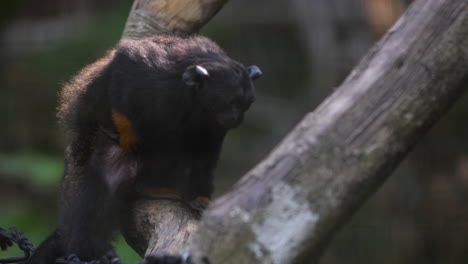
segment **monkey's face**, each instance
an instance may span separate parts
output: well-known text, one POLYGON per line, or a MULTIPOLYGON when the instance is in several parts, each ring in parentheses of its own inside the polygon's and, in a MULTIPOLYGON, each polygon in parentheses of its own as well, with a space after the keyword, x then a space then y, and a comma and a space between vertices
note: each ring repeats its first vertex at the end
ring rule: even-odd
POLYGON ((215 120, 218 124, 227 129, 236 127, 242 122, 244 114, 255 100, 254 88, 251 82, 261 76, 261 70, 256 66, 245 67, 238 63, 234 63, 228 64, 216 62, 212 62, 188 67, 183 76, 185 83, 195 89, 196 97, 202 106, 215 120))

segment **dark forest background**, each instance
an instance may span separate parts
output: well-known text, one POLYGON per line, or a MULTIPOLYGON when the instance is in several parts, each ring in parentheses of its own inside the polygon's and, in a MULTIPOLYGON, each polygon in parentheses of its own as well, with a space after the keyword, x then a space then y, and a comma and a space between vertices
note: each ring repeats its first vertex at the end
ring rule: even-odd
MULTIPOLYGON (((15 225, 37 245, 55 227, 58 182, 62 173, 62 136, 55 117, 58 90, 80 69, 98 58, 119 41, 132 0, 16 0, 0 2, 0 228, 15 225)), ((313 110, 346 76, 357 62, 397 19, 411 1, 391 0, 237 0, 229 2, 200 33, 215 40, 234 58, 247 65, 256 64, 265 72, 264 77, 256 82, 257 101, 249 112, 243 126, 230 133, 225 143, 216 179, 217 194, 223 192, 265 156, 307 112, 313 110)), ((344 263, 426 263, 468 263, 468 99, 466 95, 422 140, 406 160, 382 187, 340 231, 325 254, 322 264, 344 263)), ((120 237, 116 243, 123 260, 130 263, 139 259, 120 237)), ((11 249, 8 253, 0 252, 0 258, 21 254, 11 249)))

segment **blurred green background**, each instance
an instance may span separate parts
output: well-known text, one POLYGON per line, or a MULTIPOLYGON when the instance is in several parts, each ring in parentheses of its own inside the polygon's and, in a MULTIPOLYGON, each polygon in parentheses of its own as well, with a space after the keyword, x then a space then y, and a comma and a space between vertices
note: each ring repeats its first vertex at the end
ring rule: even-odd
MULTIPOLYGON (((67 82, 78 70, 100 57, 119 41, 132 0, 15 0, 0 3, 0 160, 0 227, 4 228, 14 225, 37 245, 52 231, 56 223, 57 189, 63 166, 62 157, 63 146, 62 135, 56 120, 57 95, 63 83, 67 82)), ((265 156, 307 112, 313 110, 343 79, 365 53, 397 19, 411 1, 389 0, 293 0, 289 1, 269 0, 239 0, 229 2, 201 32, 218 42, 230 56, 248 65, 257 64, 266 74, 256 83, 257 101, 249 112, 243 126, 230 133, 225 143, 216 179, 217 194, 222 193, 265 156)), ((338 233, 325 254, 322 263, 468 263, 468 100, 465 96, 431 131, 383 186, 338 233)), ((126 263, 134 263, 140 258, 120 239, 116 242, 119 254, 126 263)), ((21 254, 14 249, 0 253, 0 258, 21 254)))

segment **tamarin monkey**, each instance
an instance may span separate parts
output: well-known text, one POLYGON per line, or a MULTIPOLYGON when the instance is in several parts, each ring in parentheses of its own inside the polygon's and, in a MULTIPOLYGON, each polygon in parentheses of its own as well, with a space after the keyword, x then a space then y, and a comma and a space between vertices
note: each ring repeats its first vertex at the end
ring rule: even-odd
POLYGON ((184 38, 169 36, 160 36, 136 40, 123 40, 103 58, 81 70, 61 91, 61 102, 58 115, 65 132, 66 141, 65 160, 65 170, 61 185, 61 207, 58 227, 37 249, 28 263, 39 264, 53 264, 56 258, 74 254, 84 262, 98 259, 111 249, 110 241, 120 225, 120 214, 125 214, 131 194, 146 188, 159 188, 177 196, 199 209, 205 207, 213 192, 213 171, 218 160, 223 140, 228 130, 241 124, 244 113, 255 100, 253 81, 262 74, 257 66, 246 67, 228 57, 219 46, 207 38, 199 36, 184 38))

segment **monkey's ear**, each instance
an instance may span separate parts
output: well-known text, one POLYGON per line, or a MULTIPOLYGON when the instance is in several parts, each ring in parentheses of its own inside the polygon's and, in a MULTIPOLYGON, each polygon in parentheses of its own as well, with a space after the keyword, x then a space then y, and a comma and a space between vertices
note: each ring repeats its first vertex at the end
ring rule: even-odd
POLYGON ((258 67, 254 65, 247 67, 246 70, 248 71, 249 75, 252 80, 256 80, 257 79, 263 74, 259 67, 258 67))
POLYGON ((201 84, 202 80, 207 78, 210 76, 208 71, 203 67, 199 65, 194 65, 196 66, 189 66, 185 71, 182 76, 182 80, 184 81, 186 85, 191 86, 197 86, 201 84))

